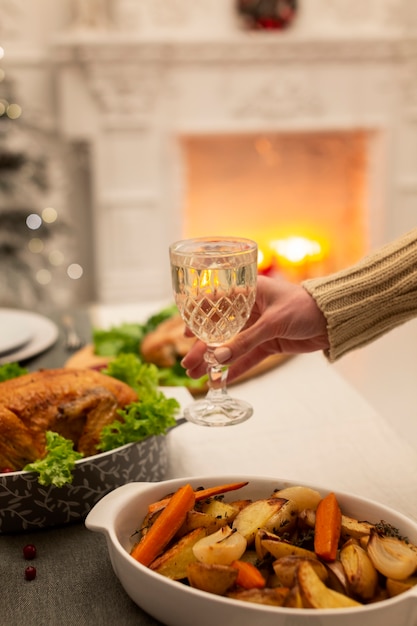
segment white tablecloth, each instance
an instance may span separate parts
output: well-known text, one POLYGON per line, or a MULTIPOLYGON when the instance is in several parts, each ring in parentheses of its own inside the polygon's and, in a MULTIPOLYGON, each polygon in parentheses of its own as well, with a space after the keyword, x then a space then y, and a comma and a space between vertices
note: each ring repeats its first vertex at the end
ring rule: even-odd
MULTIPOLYGON (((417 519, 417 447, 397 432, 341 377, 321 353, 295 356, 275 369, 249 381, 230 387, 234 394, 250 402, 254 407, 254 416, 244 424, 223 428, 207 428, 188 423, 181 425, 169 434, 170 471, 168 476, 173 478, 209 474, 250 474, 285 478, 330 489, 347 491, 379 501, 417 519)), ((124 321, 140 320, 158 308, 146 307, 99 307, 95 309, 93 323, 105 327, 124 321)), ((193 401, 189 394, 182 390, 181 402, 193 401)))
POLYGON ((296 356, 281 366, 257 378, 231 388, 234 394, 252 403, 255 409, 253 417, 243 424, 224 428, 206 428, 187 423, 174 430, 169 436, 170 460, 170 477, 223 473, 264 475, 296 480, 303 484, 321 485, 330 489, 347 491, 379 501, 417 519, 417 451, 395 433, 388 423, 343 380, 321 354, 296 356))

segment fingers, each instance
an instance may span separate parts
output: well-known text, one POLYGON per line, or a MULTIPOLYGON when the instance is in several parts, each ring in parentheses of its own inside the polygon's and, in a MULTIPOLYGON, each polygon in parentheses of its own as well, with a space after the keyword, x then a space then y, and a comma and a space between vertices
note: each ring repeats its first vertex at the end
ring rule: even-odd
POLYGON ((256 365, 262 362, 268 355, 262 349, 258 348, 250 353, 246 354, 231 364, 228 369, 228 374, 227 378, 228 382, 232 382, 240 376, 247 372, 256 365))
MULTIPOLYGON (((246 354, 232 363, 228 369, 228 381, 231 382, 265 359, 269 355, 260 347, 246 354)), ((187 374, 190 378, 197 379, 201 377, 207 373, 207 364, 203 358, 191 366, 187 367, 187 374)), ((188 359, 188 355, 182 360, 182 365, 185 366, 185 359, 188 359)))
POLYGON ((265 358, 265 350, 259 347, 271 340, 270 331, 272 327, 267 320, 267 313, 264 318, 260 319, 247 329, 243 330, 231 341, 215 350, 214 354, 219 363, 228 363, 237 361, 241 357, 246 355, 245 359, 248 357, 254 358, 254 355, 262 355, 261 358, 265 358))
POLYGON ((192 378, 199 378, 206 373, 207 365, 204 359, 204 355, 207 348, 205 344, 201 341, 197 340, 189 351, 184 357, 181 362, 182 367, 187 370, 187 374, 192 378))

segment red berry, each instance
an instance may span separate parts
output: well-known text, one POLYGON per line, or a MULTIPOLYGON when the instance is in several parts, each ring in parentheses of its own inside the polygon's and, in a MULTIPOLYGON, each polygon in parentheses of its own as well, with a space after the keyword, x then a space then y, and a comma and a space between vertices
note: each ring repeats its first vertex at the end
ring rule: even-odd
POLYGON ((15 470, 11 469, 13 468, 7 467, 5 467, 0 470, 0 473, 11 473, 15 471, 15 470))
POLYGON ((25 559, 30 560, 34 559, 36 556, 36 547, 32 544, 27 544, 23 549, 23 554, 25 559))
POLYGON ((37 574, 36 568, 32 566, 29 566, 25 568, 25 579, 29 581, 31 581, 35 579, 36 577, 36 572, 37 574))

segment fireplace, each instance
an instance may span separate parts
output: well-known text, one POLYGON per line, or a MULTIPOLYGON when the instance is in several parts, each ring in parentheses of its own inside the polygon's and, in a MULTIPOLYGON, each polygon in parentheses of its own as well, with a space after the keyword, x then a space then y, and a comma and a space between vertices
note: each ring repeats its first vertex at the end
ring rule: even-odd
POLYGON ((281 271, 290 279, 297 280, 337 270, 347 264, 355 262, 367 249, 368 241, 366 189, 369 155, 372 132, 350 131, 262 133, 229 135, 189 136, 181 138, 185 176, 185 185, 182 218, 184 237, 201 236, 208 233, 234 234, 255 239, 260 249, 259 270, 266 272, 281 271))
POLYGON ((131 10, 130 31, 125 13, 119 13, 107 30, 70 28, 57 39, 54 54, 59 71, 60 127, 67 140, 88 142, 91 150, 92 210, 95 236, 94 245, 98 299, 104 303, 166 298, 170 293, 167 245, 177 238, 202 234, 237 234, 255 238, 262 248, 261 270, 285 272, 292 280, 337 270, 393 236, 416 225, 412 209, 417 197, 417 92, 413 81, 417 71, 417 38, 399 31, 398 24, 368 21, 379 28, 357 31, 333 13, 338 27, 310 28, 307 14, 287 34, 246 33, 232 18, 229 2, 212 3, 217 20, 223 16, 222 27, 202 32, 201 26, 182 31, 174 15, 161 25, 149 9, 148 21, 141 21, 133 3, 118 1, 118 7, 131 10))

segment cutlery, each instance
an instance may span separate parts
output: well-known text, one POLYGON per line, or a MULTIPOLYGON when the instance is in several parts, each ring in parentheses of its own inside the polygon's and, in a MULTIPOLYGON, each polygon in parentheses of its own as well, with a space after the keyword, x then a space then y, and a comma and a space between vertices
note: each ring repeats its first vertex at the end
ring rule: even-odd
POLYGON ((75 325, 74 319, 70 315, 66 315, 62 317, 62 323, 64 327, 66 333, 65 342, 65 348, 69 351, 75 351, 81 348, 84 344, 83 340, 77 331, 75 325))

